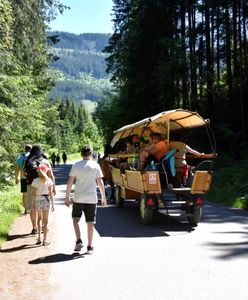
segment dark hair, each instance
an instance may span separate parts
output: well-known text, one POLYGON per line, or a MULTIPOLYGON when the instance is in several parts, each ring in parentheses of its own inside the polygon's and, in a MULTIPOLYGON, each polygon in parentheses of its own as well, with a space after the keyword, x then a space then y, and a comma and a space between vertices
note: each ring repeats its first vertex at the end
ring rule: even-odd
POLYGON ((84 145, 81 149, 81 154, 84 156, 88 156, 92 154, 92 150, 88 145, 84 145))
POLYGON ((128 137, 127 141, 125 142, 130 144, 133 145, 133 141, 132 137, 128 137))
POLYGON ((26 144, 24 150, 25 148, 25 152, 29 152, 32 148, 32 147, 30 144, 26 144))
POLYGON ((155 132, 153 133, 149 136, 153 136, 152 137, 157 139, 160 140, 162 139, 162 137, 160 133, 155 132))
POLYGON ((47 158, 48 157, 44 154, 43 150, 39 144, 34 144, 32 148, 28 157, 27 156, 27 160, 25 166, 29 166, 27 165, 32 164, 34 160, 41 160, 45 158, 46 160, 47 158))

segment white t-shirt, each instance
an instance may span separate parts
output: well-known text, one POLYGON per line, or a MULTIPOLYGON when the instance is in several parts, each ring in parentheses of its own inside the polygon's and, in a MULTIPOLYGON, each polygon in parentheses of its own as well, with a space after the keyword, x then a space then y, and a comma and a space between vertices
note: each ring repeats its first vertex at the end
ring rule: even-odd
POLYGON ((49 193, 49 186, 52 186, 53 185, 53 181, 49 178, 48 179, 45 183, 39 178, 37 178, 33 180, 31 186, 37 189, 36 191, 36 195, 48 195, 49 193))
POLYGON ((96 179, 99 178, 103 177, 103 174, 99 164, 96 161, 92 160, 82 160, 77 162, 73 165, 69 174, 69 176, 73 176, 76 179, 74 191, 74 202, 81 203, 87 203, 96 204, 97 202, 97 198, 96 185, 97 187, 96 179))
POLYGON ((176 167, 184 167, 182 166, 187 165, 186 158, 186 153, 188 152, 189 146, 184 143, 180 141, 172 141, 170 144, 170 149, 174 149, 176 150, 175 155, 175 163, 176 167))

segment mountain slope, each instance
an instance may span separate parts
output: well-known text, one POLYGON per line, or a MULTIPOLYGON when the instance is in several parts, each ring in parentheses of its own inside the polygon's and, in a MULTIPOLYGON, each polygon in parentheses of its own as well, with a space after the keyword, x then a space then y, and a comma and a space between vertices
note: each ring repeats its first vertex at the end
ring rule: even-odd
POLYGON ((51 62, 51 67, 56 78, 57 78, 57 82, 49 96, 51 99, 60 98, 64 99, 71 98, 76 102, 80 102, 86 100, 99 101, 103 90, 110 88, 110 84, 109 79, 105 71, 106 70, 105 55, 102 51, 107 44, 110 34, 103 34, 87 33, 78 35, 65 32, 59 32, 49 32, 47 36, 59 35, 60 41, 56 44, 52 45, 50 50, 54 58, 59 58, 51 62))

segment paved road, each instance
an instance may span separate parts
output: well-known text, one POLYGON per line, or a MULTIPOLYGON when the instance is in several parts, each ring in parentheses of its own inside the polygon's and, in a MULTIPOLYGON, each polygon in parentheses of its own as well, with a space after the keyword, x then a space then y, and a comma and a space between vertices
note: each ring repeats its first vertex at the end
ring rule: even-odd
MULTIPOLYGON (((193 228, 187 224, 181 224, 175 221, 167 222, 162 215, 155 225, 145 226, 139 222, 138 209, 134 203, 130 202, 122 209, 111 206, 104 208, 99 207, 94 239, 96 251, 91 255, 86 255, 83 247, 81 254, 73 253, 75 239, 70 215, 72 210, 63 205, 67 177, 70 165, 55 167, 55 174, 57 179, 56 220, 53 231, 57 232, 53 253, 33 263, 49 264, 52 269, 50 283, 54 288, 53 299, 88 299, 97 300, 114 299, 119 300, 134 299, 138 300, 185 299, 193 300, 212 299, 248 299, 247 275, 248 271, 248 214, 206 203, 202 221, 197 228, 193 228)), ((83 233, 83 239, 86 243, 86 235, 85 224, 82 219, 81 226, 83 233)))

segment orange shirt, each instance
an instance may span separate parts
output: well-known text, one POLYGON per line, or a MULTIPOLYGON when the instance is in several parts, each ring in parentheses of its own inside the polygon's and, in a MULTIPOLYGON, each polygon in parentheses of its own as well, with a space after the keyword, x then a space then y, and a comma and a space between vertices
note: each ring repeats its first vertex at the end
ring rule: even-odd
POLYGON ((162 140, 157 143, 153 145, 155 146, 153 153, 151 154, 158 160, 162 158, 167 152, 168 151, 166 142, 162 140))

